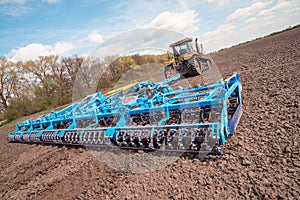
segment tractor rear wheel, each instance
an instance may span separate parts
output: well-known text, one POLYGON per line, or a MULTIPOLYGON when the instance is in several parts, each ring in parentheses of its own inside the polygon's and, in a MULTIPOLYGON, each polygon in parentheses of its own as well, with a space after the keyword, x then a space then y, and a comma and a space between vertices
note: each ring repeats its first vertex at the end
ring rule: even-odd
POLYGON ((201 75, 202 71, 202 66, 198 56, 194 56, 190 58, 188 66, 188 72, 190 76, 194 76, 201 75))
POLYGON ((211 68, 212 68, 212 63, 210 59, 204 58, 197 58, 198 62, 202 64, 201 65, 202 69, 201 67, 202 72, 204 72, 211 68))

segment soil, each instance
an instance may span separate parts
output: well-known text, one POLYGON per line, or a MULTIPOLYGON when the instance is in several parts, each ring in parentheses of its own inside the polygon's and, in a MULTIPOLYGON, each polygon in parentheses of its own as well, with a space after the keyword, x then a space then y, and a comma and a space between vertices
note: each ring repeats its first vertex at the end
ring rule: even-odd
POLYGON ((300 149, 300 110, 299 106, 300 92, 300 27, 283 33, 267 37, 221 51, 212 55, 223 77, 231 76, 234 71, 240 73, 243 87, 243 115, 234 135, 230 137, 222 148, 224 156, 212 157, 203 161, 196 158, 182 157, 156 171, 141 173, 131 173, 116 170, 99 161, 87 150, 78 148, 10 143, 5 140, 7 132, 13 130, 15 126, 7 126, 0 128, 0 199, 170 199, 277 199, 300 199, 300 161, 299 157, 300 149))

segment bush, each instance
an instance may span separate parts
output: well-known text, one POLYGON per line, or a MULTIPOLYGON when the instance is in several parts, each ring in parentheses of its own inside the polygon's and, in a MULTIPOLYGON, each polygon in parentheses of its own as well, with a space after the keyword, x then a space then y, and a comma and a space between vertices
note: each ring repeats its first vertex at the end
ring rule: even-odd
POLYGON ((34 110, 30 99, 26 98, 21 98, 23 99, 13 99, 7 109, 3 115, 3 118, 8 119, 6 120, 11 121, 20 117, 33 114, 35 112, 35 108, 34 110))

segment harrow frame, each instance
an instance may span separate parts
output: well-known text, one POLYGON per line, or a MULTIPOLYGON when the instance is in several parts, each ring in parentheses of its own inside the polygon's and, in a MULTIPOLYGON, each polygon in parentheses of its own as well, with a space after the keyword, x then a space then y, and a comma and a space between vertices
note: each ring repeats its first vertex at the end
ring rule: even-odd
POLYGON ((234 134, 236 128, 242 114, 242 88, 239 74, 235 74, 225 80, 220 80, 210 85, 202 85, 192 88, 173 90, 169 84, 178 80, 178 76, 156 83, 147 81, 139 82, 114 90, 104 95, 100 92, 88 96, 80 102, 76 102, 57 112, 53 111, 34 120, 30 119, 16 125, 16 129, 7 135, 7 140, 11 142, 37 143, 67 145, 117 147, 128 149, 156 150, 160 149, 198 152, 203 151, 212 151, 222 154, 220 145, 225 143, 229 135, 234 134))

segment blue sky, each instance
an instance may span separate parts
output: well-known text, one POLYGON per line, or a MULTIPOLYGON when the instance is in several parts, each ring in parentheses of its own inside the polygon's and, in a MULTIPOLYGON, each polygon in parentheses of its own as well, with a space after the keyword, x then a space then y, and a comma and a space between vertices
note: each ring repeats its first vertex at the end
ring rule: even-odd
POLYGON ((125 31, 141 28, 162 28, 175 31, 187 36, 198 37, 204 45, 206 52, 210 52, 274 32, 300 23, 300 0, 294 0, 212 0, 200 0, 196 1, 182 0, 154 0, 150 1, 136 0, 118 1, 110 0, 13 0, 0 0, 0 55, 15 61, 33 59, 40 55, 57 54, 61 56, 82 55, 87 55, 106 40, 125 31))

